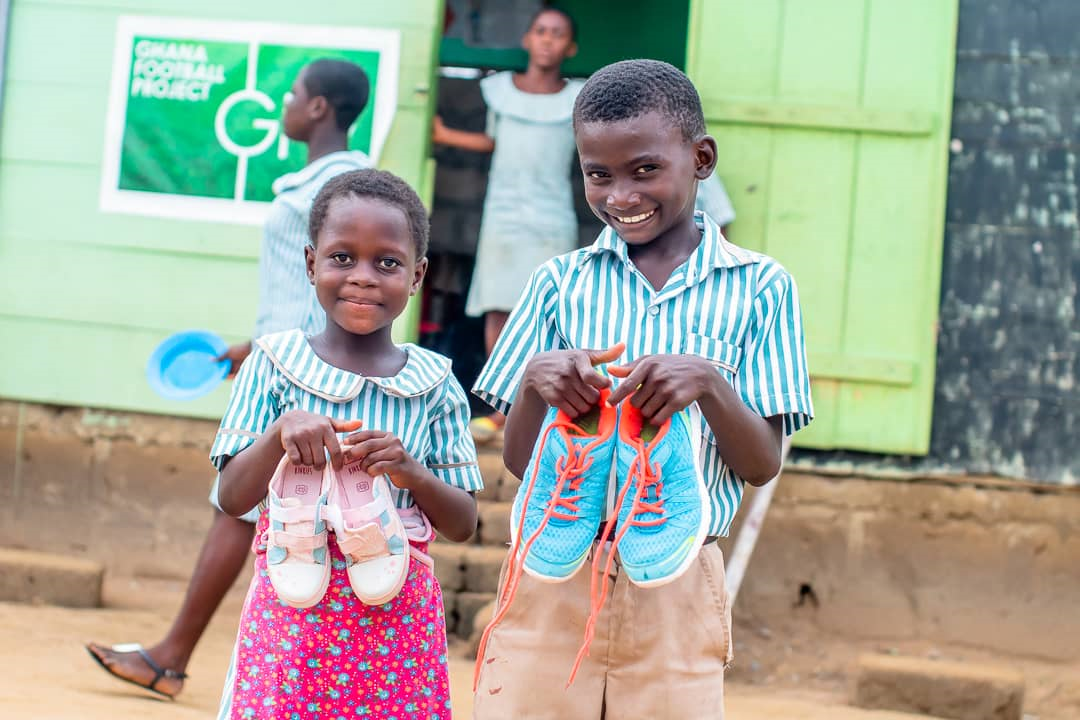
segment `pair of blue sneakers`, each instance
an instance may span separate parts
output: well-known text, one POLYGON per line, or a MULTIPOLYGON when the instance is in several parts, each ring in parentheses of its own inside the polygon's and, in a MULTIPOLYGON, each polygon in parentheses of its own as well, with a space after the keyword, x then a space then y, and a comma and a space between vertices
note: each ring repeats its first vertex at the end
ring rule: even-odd
POLYGON ((573 420, 555 408, 550 408, 511 513, 511 548, 497 610, 481 637, 474 679, 475 691, 485 650, 492 631, 509 610, 523 573, 547 582, 563 582, 574 576, 586 563, 599 534, 602 542, 593 558, 590 607, 584 641, 569 677, 572 682, 595 633, 595 626, 606 597, 611 565, 616 552, 629 581, 646 588, 674 581, 692 565, 706 537, 710 507, 699 460, 701 434, 698 419, 685 409, 659 427, 647 426, 639 410, 627 401, 614 408, 608 405, 609 391, 602 390, 596 408, 573 420), (602 534, 599 526, 608 517, 602 534), (604 569, 603 550, 608 550, 604 569))
POLYGON ((627 401, 614 408, 607 405, 608 390, 603 390, 597 408, 573 421, 555 408, 549 410, 524 483, 515 500, 511 516, 511 531, 525 572, 544 582, 568 581, 585 564, 605 517, 609 517, 602 539, 610 539, 629 580, 642 587, 662 585, 680 577, 693 562, 705 538, 710 517, 708 497, 699 462, 700 431, 689 409, 679 413, 659 427, 647 426, 639 410, 627 401))

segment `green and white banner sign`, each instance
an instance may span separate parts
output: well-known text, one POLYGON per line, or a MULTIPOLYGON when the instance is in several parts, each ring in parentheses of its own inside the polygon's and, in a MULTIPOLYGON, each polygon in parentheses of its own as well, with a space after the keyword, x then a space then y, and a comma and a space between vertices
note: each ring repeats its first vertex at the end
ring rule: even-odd
POLYGON ((118 22, 106 131, 100 202, 102 210, 182 219, 259 224, 264 220, 272 196, 272 181, 282 174, 300 169, 306 162, 306 146, 288 140, 281 127, 282 101, 302 67, 315 59, 330 57, 351 61, 364 68, 372 85, 369 103, 350 131, 349 147, 366 152, 376 161, 388 134, 396 106, 401 33, 394 30, 124 16, 118 22))

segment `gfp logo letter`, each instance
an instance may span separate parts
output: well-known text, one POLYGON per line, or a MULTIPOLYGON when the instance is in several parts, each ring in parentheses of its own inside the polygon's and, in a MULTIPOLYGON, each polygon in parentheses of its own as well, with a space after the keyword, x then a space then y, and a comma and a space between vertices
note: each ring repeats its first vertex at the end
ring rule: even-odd
POLYGON ((263 154, 279 139, 277 155, 281 160, 288 156, 288 137, 280 132, 281 124, 280 120, 263 117, 257 117, 251 120, 251 127, 262 132, 261 138, 249 145, 242 144, 231 137, 229 131, 229 114, 238 104, 247 101, 256 103, 269 114, 277 113, 277 105, 268 95, 259 90, 247 88, 233 93, 222 102, 217 111, 214 122, 214 129, 217 140, 227 152, 243 160, 263 154))

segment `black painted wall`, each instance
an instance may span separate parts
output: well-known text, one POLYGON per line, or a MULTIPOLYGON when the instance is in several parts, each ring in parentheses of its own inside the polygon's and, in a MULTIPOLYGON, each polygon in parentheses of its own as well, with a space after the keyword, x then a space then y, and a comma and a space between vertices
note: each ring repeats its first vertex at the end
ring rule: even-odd
POLYGON ((961 0, 942 288, 937 376, 931 449, 932 459, 966 469, 1057 483, 1080 481, 1080 392, 1076 380, 1080 327, 1077 323, 1080 276, 1077 163, 1080 140, 1080 0, 961 0))
POLYGON ((1080 483, 1080 390, 1076 378, 1080 333, 1077 318, 1080 307, 1080 229, 1077 218, 1080 135, 1080 0, 960 0, 935 398, 930 456, 923 458, 885 458, 863 454, 798 452, 793 460, 813 465, 840 462, 911 469, 999 475, 1057 484, 1080 483))

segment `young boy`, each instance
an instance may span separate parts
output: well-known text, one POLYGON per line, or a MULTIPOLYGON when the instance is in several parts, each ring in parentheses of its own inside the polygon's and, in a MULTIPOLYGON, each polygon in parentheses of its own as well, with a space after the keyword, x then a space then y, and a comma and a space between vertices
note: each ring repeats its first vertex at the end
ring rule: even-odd
MULTIPOLYGON (((590 597, 590 572, 578 572, 563 583, 544 583, 526 574, 520 576, 515 600, 492 631, 481 661, 474 718, 723 718, 723 670, 733 655, 723 560, 714 540, 728 532, 746 482, 761 486, 778 473, 782 434, 795 432, 813 417, 795 282, 775 260, 730 244, 707 215, 693 213, 696 187, 711 174, 717 161, 716 141, 706 133, 699 96, 687 77, 671 65, 646 59, 620 62, 597 71, 582 89, 574 108, 574 132, 589 206, 608 226, 592 246, 555 258, 535 271, 473 391, 508 415, 503 458, 511 471, 522 478, 550 406, 572 418, 582 416, 616 380, 609 405, 625 408, 628 404, 657 426, 696 403, 704 448, 700 462, 711 506, 706 541, 688 569, 669 584, 645 588, 628 581, 625 569, 614 563, 590 651, 568 688, 567 679, 595 604, 590 597)), ((607 487, 575 487, 575 492, 606 492, 607 487)))
MULTIPOLYGON (((347 149, 348 130, 365 107, 369 96, 369 81, 362 68, 352 63, 324 58, 307 64, 300 72, 285 100, 282 119, 283 131, 291 140, 305 144, 308 150, 307 166, 277 179, 274 184, 275 195, 264 229, 259 265, 259 301, 253 337, 298 328, 310 335, 321 331, 326 319, 307 275, 304 247, 308 244, 308 219, 312 200, 327 180, 343 172, 372 166, 366 154, 347 149)), ((196 645, 225 594, 233 584, 248 558, 258 513, 255 509, 238 519, 224 514, 217 505, 217 481, 209 494, 215 515, 192 576, 185 599, 166 637, 148 649, 136 644, 104 646, 92 642, 86 649, 111 675, 173 698, 183 687, 186 666, 196 645)), ((230 347, 221 359, 231 359, 233 376, 252 349, 250 341, 230 347)))

